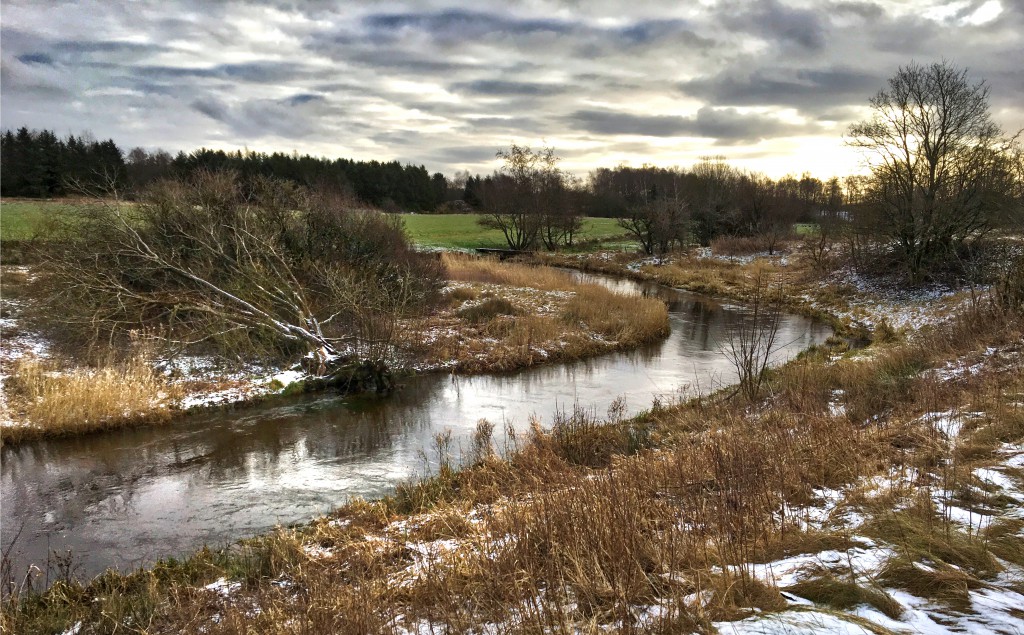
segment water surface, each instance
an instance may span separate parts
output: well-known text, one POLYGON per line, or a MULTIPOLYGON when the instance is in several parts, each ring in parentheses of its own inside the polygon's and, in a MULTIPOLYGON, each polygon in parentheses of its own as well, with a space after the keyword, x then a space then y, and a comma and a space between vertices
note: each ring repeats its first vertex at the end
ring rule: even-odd
MULTIPOLYGON (((463 377, 435 374, 407 379, 402 389, 389 397, 320 395, 273 401, 262 405, 193 416, 166 426, 110 432, 79 438, 28 443, 3 449, 0 511, 3 548, 12 544, 16 572, 33 563, 45 571, 48 554, 72 549, 81 575, 94 575, 109 567, 124 569, 149 565, 160 557, 185 555, 205 544, 220 545, 282 525, 306 521, 343 504, 352 496, 375 497, 391 492, 398 481, 420 475, 437 461, 434 435, 450 429, 456 456, 482 417, 498 426, 524 430, 532 414, 548 424, 554 411, 571 409, 575 403, 603 415, 616 397, 624 397, 628 414, 650 407, 655 398, 663 402, 734 383, 736 374, 721 348, 731 332, 750 317, 747 309, 655 285, 577 274, 623 293, 655 295, 668 302, 672 333, 666 340, 635 350, 573 363, 547 365, 508 374, 463 377)), ((831 335, 828 327, 803 317, 784 316, 780 330, 778 359, 789 357, 831 335)))

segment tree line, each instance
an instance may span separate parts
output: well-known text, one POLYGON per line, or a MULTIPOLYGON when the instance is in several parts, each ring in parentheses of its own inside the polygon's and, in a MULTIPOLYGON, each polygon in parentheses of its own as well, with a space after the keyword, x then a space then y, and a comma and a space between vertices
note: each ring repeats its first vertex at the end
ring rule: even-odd
POLYGON ((450 198, 448 179, 441 173, 430 174, 423 165, 403 165, 397 161, 388 162, 322 158, 309 155, 244 151, 228 152, 203 148, 189 153, 181 152, 173 156, 165 150, 148 151, 137 147, 126 153, 111 139, 98 141, 87 135, 60 137, 50 130, 33 130, 23 127, 16 131, 6 130, 0 138, 3 178, 0 187, 1 196, 40 198, 54 198, 112 187, 131 196, 162 179, 185 178, 200 172, 227 171, 236 173, 243 182, 254 182, 259 178, 273 177, 318 190, 350 195, 365 203, 389 211, 432 211, 450 198))
POLYGON ((91 188, 112 180, 123 183, 126 176, 126 165, 122 151, 112 139, 98 141, 88 135, 59 137, 49 130, 31 131, 23 127, 14 132, 7 129, 0 138, 0 156, 2 175, 0 182, 0 194, 7 196, 45 198, 64 196, 74 188, 91 188))

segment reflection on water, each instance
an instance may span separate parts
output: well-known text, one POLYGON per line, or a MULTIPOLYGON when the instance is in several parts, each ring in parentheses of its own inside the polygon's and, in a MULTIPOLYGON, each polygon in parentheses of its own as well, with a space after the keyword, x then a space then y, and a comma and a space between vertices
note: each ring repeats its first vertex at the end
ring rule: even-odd
MULTIPOLYGON (((720 346, 746 317, 745 309, 658 286, 577 274, 621 292, 658 296, 669 304, 672 334, 664 341, 635 350, 567 364, 555 364, 509 374, 462 377, 435 374, 412 378, 393 396, 316 396, 277 401, 261 406, 194 416, 167 426, 120 431, 73 439, 24 444, 2 449, 2 540, 5 547, 20 533, 13 552, 19 569, 33 562, 44 568, 47 552, 72 549, 82 564, 81 574, 93 575, 110 566, 126 568, 151 564, 157 557, 186 554, 204 544, 220 545, 279 525, 304 521, 339 506, 352 496, 375 497, 389 492, 398 481, 423 473, 435 457, 433 436, 450 428, 456 456, 481 417, 504 427, 524 428, 531 413, 549 421, 551 413, 578 404, 602 414, 616 397, 624 396, 630 414, 649 407, 655 397, 664 400, 733 383, 735 375, 720 346)), ((804 318, 786 315, 779 335, 781 360, 829 337, 829 328, 804 318)))

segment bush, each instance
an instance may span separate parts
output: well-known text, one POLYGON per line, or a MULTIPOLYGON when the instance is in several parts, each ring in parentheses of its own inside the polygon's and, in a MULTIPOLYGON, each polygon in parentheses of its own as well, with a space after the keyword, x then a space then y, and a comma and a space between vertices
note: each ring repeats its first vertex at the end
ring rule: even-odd
POLYGON ((490 321, 500 315, 505 315, 509 316, 516 315, 517 312, 514 306, 507 299, 496 297, 487 298, 479 303, 462 309, 456 313, 458 316, 473 324, 478 324, 490 321))
POLYGON ((231 172, 202 172, 188 179, 157 182, 142 194, 137 205, 102 199, 60 216, 51 231, 54 247, 43 264, 51 282, 49 305, 60 320, 98 342, 133 329, 146 329, 178 345, 200 342, 211 344, 221 354, 244 358, 259 354, 285 357, 313 352, 313 374, 323 373, 326 362, 345 350, 370 361, 384 359, 399 317, 433 302, 439 295, 444 269, 438 258, 412 250, 399 219, 358 207, 345 199, 322 195, 287 182, 265 178, 242 182, 231 172))

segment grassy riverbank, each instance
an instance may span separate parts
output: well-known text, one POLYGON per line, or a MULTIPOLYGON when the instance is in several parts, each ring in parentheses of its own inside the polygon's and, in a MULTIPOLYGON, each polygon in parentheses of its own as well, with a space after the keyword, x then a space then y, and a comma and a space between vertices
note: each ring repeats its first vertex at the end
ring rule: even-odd
POLYGON ((563 632, 932 632, 1013 632, 1024 627, 1024 557, 1021 512, 1024 495, 1024 350, 1021 318, 980 305, 937 306, 943 317, 859 352, 816 351, 773 372, 763 397, 752 401, 711 396, 625 421, 574 414, 519 438, 516 450, 503 460, 490 450, 488 425, 481 425, 465 470, 444 465, 436 477, 403 486, 385 501, 355 502, 305 527, 277 531, 223 551, 203 550, 184 562, 165 562, 133 574, 107 574, 87 584, 61 580, 45 593, 8 596, 2 612, 4 632, 286 633, 563 632))
POLYGON ((589 254, 538 254, 533 258, 536 263, 660 283, 672 287, 724 299, 749 302, 758 292, 765 279, 779 292, 778 298, 787 310, 821 320, 829 324, 841 335, 865 341, 889 336, 946 321, 956 314, 963 305, 976 301, 970 289, 937 284, 925 287, 908 287, 901 278, 871 278, 860 275, 853 267, 837 262, 824 269, 815 266, 799 242, 793 241, 777 255, 755 254, 736 256, 715 254, 710 249, 697 249, 664 257, 637 258, 635 254, 604 252, 589 254))
MULTIPOLYGON (((401 321, 390 361, 399 373, 440 371, 470 373, 509 371, 548 362, 573 360, 656 341, 668 334, 668 313, 660 300, 617 295, 601 286, 576 283, 568 274, 547 267, 505 263, 467 256, 443 255, 451 280, 445 291, 445 301, 426 317, 401 321)), ((61 348, 32 329, 32 320, 22 317, 31 310, 32 290, 30 268, 4 268, 5 301, 4 340, 0 350, 5 366, 0 437, 4 443, 16 443, 43 437, 67 436, 133 425, 164 423, 188 408, 259 399, 296 388, 287 385, 301 377, 299 370, 251 364, 231 365, 208 357, 181 355, 173 358, 152 346, 137 346, 129 356, 111 354, 89 365, 58 352, 61 348)))
POLYGON ((444 254, 443 259, 451 280, 447 294, 450 307, 410 326, 408 348, 416 352, 416 341, 427 368, 445 368, 460 372, 508 371, 551 361, 569 361, 650 343, 669 334, 668 315, 665 305, 657 299, 620 295, 596 284, 580 284, 567 273, 550 268, 449 254, 444 254))

